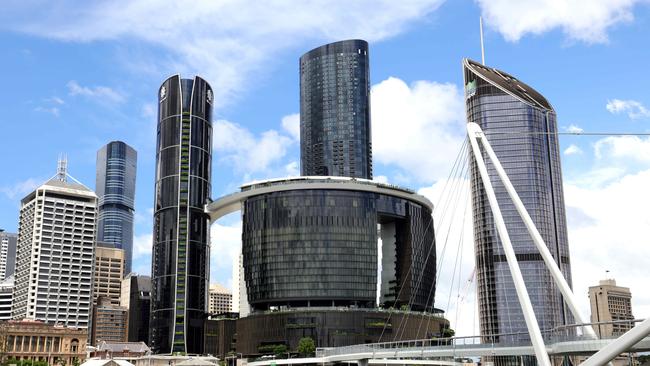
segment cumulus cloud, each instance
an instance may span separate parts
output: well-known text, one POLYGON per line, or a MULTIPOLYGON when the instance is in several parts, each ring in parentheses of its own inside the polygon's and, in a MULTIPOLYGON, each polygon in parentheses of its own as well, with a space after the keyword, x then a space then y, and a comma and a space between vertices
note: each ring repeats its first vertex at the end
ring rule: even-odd
POLYGON ((611 136, 598 140, 594 145, 594 154, 597 159, 608 159, 608 161, 615 159, 625 163, 646 162, 650 162, 650 137, 626 136, 611 136))
POLYGON ((161 74, 173 70, 185 73, 200 73, 206 76, 214 88, 217 107, 242 91, 251 75, 272 63, 275 54, 296 46, 311 47, 325 40, 356 38, 378 41, 402 32, 413 22, 422 19, 439 7, 445 0, 366 0, 351 2, 336 2, 321 0, 297 3, 289 0, 255 1, 197 1, 185 0, 162 3, 148 0, 119 0, 108 3, 61 1, 55 7, 25 2, 8 4, 0 17, 1 28, 67 41, 87 42, 106 40, 133 40, 165 49, 169 54, 161 60, 152 57, 146 62, 131 59, 128 63, 141 63, 150 68, 161 68, 161 74))
POLYGON ((585 131, 580 127, 576 125, 572 124, 567 127, 564 128, 566 132, 570 133, 579 134, 585 131))
POLYGON ((222 273, 226 273, 231 276, 234 263, 238 263, 238 256, 241 250, 242 221, 240 220, 229 225, 225 225, 218 222, 212 225, 210 233, 211 239, 211 274, 212 282, 217 282, 213 280, 218 278, 225 282, 230 288, 232 285, 232 277, 226 279, 225 280, 222 273))
POLYGON ((283 129, 290 134, 290 135, 294 140, 299 141, 300 139, 300 114, 297 113, 285 116, 284 116, 281 121, 283 129))
POLYGON ((626 100, 614 99, 609 101, 606 105, 606 109, 610 112, 614 114, 624 113, 627 114, 629 118, 634 119, 642 118, 646 117, 650 117, 650 111, 641 103, 637 101, 633 100, 626 100))
POLYGON ((118 103, 125 101, 125 97, 118 92, 108 87, 102 86, 97 86, 91 87, 81 86, 77 81, 72 80, 67 83, 68 88, 70 96, 76 96, 78 95, 93 99, 100 101, 118 103))
POLYGON ((650 315, 650 295, 645 291, 650 272, 645 261, 646 257, 638 254, 647 252, 647 234, 650 229, 650 218, 647 214, 647 208, 650 203, 650 195, 644 193, 650 185, 650 170, 643 170, 637 173, 625 175, 600 187, 575 185, 571 183, 565 184, 565 196, 567 208, 574 291, 584 315, 589 315, 588 299, 585 295, 589 286, 597 285, 599 280, 604 279, 606 269, 616 279, 618 284, 630 288, 632 292, 633 312, 636 318, 644 318, 650 315))
POLYGON ((239 173, 250 174, 264 172, 271 167, 272 164, 277 163, 287 154, 287 148, 295 142, 292 138, 282 135, 277 130, 269 130, 261 133, 260 136, 256 136, 247 129, 235 123, 224 120, 218 120, 214 125, 213 141, 215 153, 214 157, 220 161, 231 166, 239 173))
POLYGON ((568 156, 573 155, 578 155, 583 153, 582 149, 580 149, 577 145, 573 144, 572 144, 564 150, 564 155, 568 156))
POLYGON ((424 81, 418 81, 410 85, 397 78, 391 77, 372 87, 372 101, 371 105, 372 123, 373 159, 378 163, 395 167, 406 177, 411 176, 420 182, 431 183, 440 178, 447 175, 465 136, 464 100, 461 93, 455 84, 424 81))
POLYGON ((621 23, 631 22, 634 18, 633 13, 634 6, 643 0, 590 0, 588 4, 581 0, 521 0, 517 1, 507 0, 477 0, 487 25, 495 29, 509 41, 517 41, 527 34, 541 34, 553 30, 560 29, 569 39, 591 43, 602 43, 608 40, 607 32, 614 26, 621 23))
POLYGON ((152 233, 148 233, 144 234, 136 235, 135 234, 133 242, 133 260, 141 257, 150 257, 152 252, 153 238, 152 233))
POLYGON ((286 176, 291 177, 300 176, 300 171, 299 164, 297 161, 293 161, 285 165, 285 170, 286 176))

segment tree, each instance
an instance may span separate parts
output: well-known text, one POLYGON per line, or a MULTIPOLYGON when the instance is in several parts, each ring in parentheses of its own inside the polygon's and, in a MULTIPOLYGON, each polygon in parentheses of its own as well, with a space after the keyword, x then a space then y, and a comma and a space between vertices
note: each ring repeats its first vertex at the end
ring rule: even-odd
POLYGON ((313 339, 309 337, 304 337, 299 340, 299 342, 297 352, 304 357, 311 355, 315 352, 315 344, 313 339))
POLYGON ((283 357, 287 352, 287 346, 283 344, 279 344, 274 347, 273 352, 277 358, 283 357))

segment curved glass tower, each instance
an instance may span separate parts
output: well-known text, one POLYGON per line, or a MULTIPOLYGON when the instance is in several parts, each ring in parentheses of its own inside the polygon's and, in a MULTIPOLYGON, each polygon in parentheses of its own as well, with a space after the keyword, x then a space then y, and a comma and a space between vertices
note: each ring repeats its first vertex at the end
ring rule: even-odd
POLYGON ((368 42, 361 40, 347 40, 324 45, 309 51, 300 58, 300 96, 301 176, 342 176, 372 179, 372 159, 369 93, 370 89, 368 47, 368 42))
MULTIPOLYGON (((467 119, 480 125, 551 252, 567 280, 571 283, 571 276, 565 212, 555 112, 547 100, 532 88, 506 73, 466 59, 463 62, 464 72, 467 119)), ((524 342, 530 339, 493 218, 475 161, 471 156, 471 183, 481 336, 522 332, 524 334, 496 337, 499 342, 524 342)), ((547 330, 573 321, 564 306, 562 297, 505 189, 488 158, 486 163, 497 197, 541 330, 547 330)))
POLYGON ((98 210, 98 227, 97 240, 114 244, 118 248, 124 250, 125 264, 125 275, 131 272, 133 236, 134 203, 135 193, 137 152, 131 147, 122 141, 112 141, 97 151, 96 176, 96 193, 99 197, 98 210))
POLYGON ((154 353, 176 353, 201 354, 203 346, 203 327, 209 278, 209 216, 203 211, 211 192, 212 100, 212 90, 208 83, 198 76, 193 79, 181 79, 178 74, 165 80, 159 90, 159 112, 157 136, 157 152, 152 270, 151 317, 150 347, 154 353))

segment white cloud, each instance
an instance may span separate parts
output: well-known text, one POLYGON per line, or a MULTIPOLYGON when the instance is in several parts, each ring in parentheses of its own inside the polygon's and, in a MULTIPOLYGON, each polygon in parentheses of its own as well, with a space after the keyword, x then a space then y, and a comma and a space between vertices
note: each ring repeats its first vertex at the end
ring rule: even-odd
POLYGON ((570 133, 579 134, 585 131, 580 127, 576 125, 572 124, 565 128, 566 133, 567 132, 570 133))
POLYGON ((427 81, 418 81, 409 86, 398 78, 391 77, 372 87, 371 98, 373 158, 378 163, 397 167, 406 177, 410 176, 421 182, 430 183, 448 174, 465 136, 464 100, 456 85, 447 83, 443 84, 427 81))
POLYGON ((580 149, 577 145, 573 144, 572 144, 564 150, 564 155, 568 156, 573 155, 578 155, 583 153, 582 149, 580 149))
POLYGON ((56 117, 59 117, 60 115, 60 109, 56 107, 43 107, 39 106, 34 109, 35 111, 40 112, 48 113, 56 117))
POLYGON ((612 277, 616 278, 618 285, 628 287, 632 290, 633 311, 636 318, 644 318, 650 316, 650 294, 645 291, 650 273, 643 253, 647 253, 649 243, 646 236, 650 228, 650 218, 647 214, 647 208, 650 204, 650 195, 645 193, 650 185, 650 169, 623 176, 600 187, 585 187, 572 184, 565 184, 565 194, 568 216, 574 290, 584 314, 589 315, 588 299, 585 295, 589 286, 597 285, 598 281, 605 278, 605 270, 610 270, 612 277))
POLYGON ((643 138, 636 136, 611 136, 598 140, 594 145, 594 154, 597 159, 607 159, 610 161, 613 159, 617 159, 623 163, 650 162, 650 137, 643 138))
POLYGON ((146 103, 142 105, 141 112, 142 117, 147 118, 156 118, 157 116, 157 112, 156 105, 152 103, 146 103))
POLYGON ((286 176, 291 177, 300 176, 300 173, 299 164, 297 161, 293 161, 285 165, 285 170, 286 176))
POLYGON ((85 42, 104 40, 135 40, 168 50, 168 55, 161 59, 151 58, 144 63, 139 60, 129 60, 129 63, 145 64, 150 68, 164 68, 166 72, 173 70, 188 74, 199 73, 206 76, 214 88, 217 107, 242 92, 252 74, 268 67, 279 52, 298 46, 308 48, 324 41, 352 38, 362 38, 372 41, 378 41, 403 32, 412 22, 422 19, 439 7, 445 0, 365 0, 350 2, 319 0, 304 2, 285 0, 259 1, 197 1, 186 0, 169 2, 119 0, 108 3, 91 3, 65 2, 57 4, 56 9, 45 6, 16 3, 13 8, 8 5, 0 18, 1 27, 59 40, 85 42))
POLYGON ((558 29, 571 39, 591 43, 598 43, 607 42, 608 38, 607 33, 610 28, 619 23, 631 22, 634 18, 633 13, 634 6, 643 0, 591 0, 587 2, 583 0, 477 0, 487 25, 495 29, 509 41, 517 41, 527 34, 539 34, 558 29))
POLYGON ((213 224, 210 231, 211 241, 211 282, 218 282, 217 279, 221 282, 225 282, 230 288, 232 285, 232 268, 234 263, 238 263, 238 256, 241 249, 242 222, 240 220, 228 225, 223 225, 218 222, 213 224), (231 277, 226 279, 221 276, 217 275, 217 272, 222 273, 228 273, 231 277))
POLYGON ((33 191, 38 187, 43 184, 45 180, 40 178, 29 178, 23 181, 14 183, 13 185, 0 187, 0 191, 4 194, 11 200, 17 199, 21 199, 29 193, 33 191))
POLYGON ((262 133, 258 138, 247 129, 235 123, 224 120, 218 120, 214 125, 214 146, 215 152, 214 156, 220 161, 231 165, 237 172, 248 174, 263 172, 269 169, 271 165, 280 161, 287 153, 287 148, 296 142, 290 138, 281 134, 274 130, 269 130, 262 133))
POLYGON ((296 141, 300 141, 300 114, 298 113, 289 115, 282 117, 282 125, 283 129, 289 133, 296 141))
POLYGON ((69 94, 73 96, 79 95, 100 101, 107 102, 120 103, 125 101, 125 97, 118 92, 108 87, 103 86, 99 86, 89 87, 79 85, 76 81, 72 80, 66 84, 69 90, 69 94))
POLYGON ((614 99, 607 102, 606 109, 610 112, 615 114, 622 113, 626 113, 631 119, 635 119, 647 117, 650 117, 650 111, 641 103, 637 101, 633 100, 626 100, 614 99))
POLYGON ((384 175, 379 175, 377 176, 373 176, 373 181, 381 183, 388 183, 388 177, 384 175))
POLYGON ((54 104, 61 105, 65 104, 65 101, 62 99, 56 96, 53 96, 53 97, 45 99, 46 102, 49 102, 54 104))
POLYGON ((153 238, 152 233, 145 233, 147 234, 135 235, 133 241, 133 259, 147 256, 151 257, 152 249, 153 238))

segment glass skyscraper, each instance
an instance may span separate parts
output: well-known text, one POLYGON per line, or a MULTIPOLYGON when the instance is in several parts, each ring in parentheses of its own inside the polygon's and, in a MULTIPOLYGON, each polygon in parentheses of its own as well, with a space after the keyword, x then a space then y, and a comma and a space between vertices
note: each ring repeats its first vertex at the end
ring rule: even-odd
MULTIPOLYGON (((571 276, 567 232, 555 111, 546 99, 532 88, 506 73, 467 59, 463 60, 467 119, 480 125, 529 213, 568 282, 571 283, 571 276)), ((481 336, 518 332, 522 334, 497 337, 496 341, 504 343, 530 341, 523 315, 493 218, 474 158, 471 157, 471 184, 480 324, 481 336)), ((540 328, 545 331, 573 321, 564 305, 562 297, 524 225, 489 159, 486 159, 487 168, 524 278, 540 328)))
POLYGON ((132 260, 133 230, 137 153, 133 148, 121 141, 112 141, 98 150, 96 166, 96 193, 99 197, 98 212, 98 230, 97 237, 98 241, 114 244, 116 248, 124 250, 125 264, 125 274, 131 273, 132 260))
POLYGON ((180 75, 175 75, 164 81, 159 90, 159 107, 157 137, 157 152, 152 266, 151 321, 150 347, 155 354, 181 353, 192 354, 203 354, 203 334, 209 274, 209 217, 203 209, 210 196, 211 188, 212 111, 213 93, 209 84, 198 76, 193 79, 181 79, 180 75))
POLYGON ((362 40, 347 40, 324 45, 309 51, 300 58, 300 112, 301 154, 301 176, 342 176, 372 179, 372 158, 369 93, 370 89, 368 43, 362 40))

